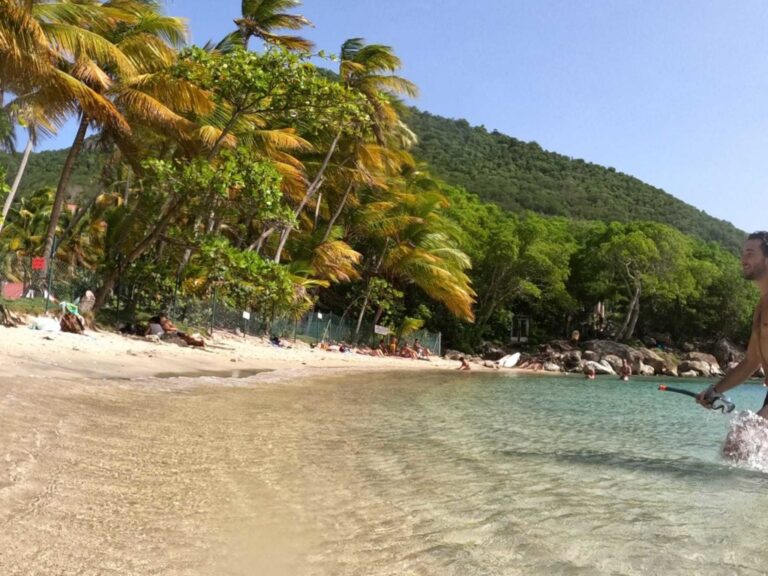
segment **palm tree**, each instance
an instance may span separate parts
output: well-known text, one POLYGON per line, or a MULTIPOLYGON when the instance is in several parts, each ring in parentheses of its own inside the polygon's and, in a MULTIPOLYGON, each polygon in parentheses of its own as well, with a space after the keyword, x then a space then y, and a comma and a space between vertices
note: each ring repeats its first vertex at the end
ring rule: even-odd
POLYGON ((242 17, 234 21, 239 29, 230 36, 238 36, 241 43, 246 49, 250 38, 257 37, 267 43, 281 46, 287 49, 305 52, 312 51, 313 43, 301 37, 296 36, 276 34, 275 31, 281 29, 298 30, 306 26, 311 26, 312 22, 300 15, 290 14, 283 11, 295 9, 301 5, 301 0, 243 0, 241 9, 242 17))
POLYGON ((190 110, 206 100, 201 91, 192 89, 187 82, 174 84, 161 72, 173 63, 175 55, 174 46, 182 45, 186 37, 186 27, 181 19, 163 16, 160 12, 160 4, 154 0, 115 0, 98 5, 110 17, 104 20, 83 21, 88 33, 99 37, 118 51, 128 66, 122 66, 112 60, 95 57, 63 63, 70 75, 79 80, 112 104, 114 114, 107 118, 94 116, 84 106, 78 106, 79 126, 60 176, 44 247, 47 255, 53 243, 67 188, 75 161, 81 151, 89 125, 99 126, 109 133, 118 145, 130 154, 129 128, 126 119, 147 121, 176 133, 186 130, 191 131, 194 125, 171 109, 190 110))
POLYGON ((431 298, 442 303, 457 317, 471 321, 475 318, 472 309, 475 295, 469 278, 465 272, 471 265, 468 256, 458 248, 459 227, 443 215, 443 209, 449 205, 434 180, 425 174, 415 171, 398 183, 394 183, 382 198, 371 197, 364 207, 356 212, 357 225, 353 233, 367 248, 368 286, 358 321, 357 329, 358 333, 370 298, 371 278, 381 275, 391 280, 416 285, 431 298))
POLYGON ((352 38, 342 43, 339 71, 340 78, 345 85, 362 93, 371 105, 375 112, 374 132, 380 144, 384 143, 387 133, 404 127, 400 121, 398 110, 400 104, 398 97, 402 95, 415 98, 418 94, 418 89, 414 83, 394 74, 403 65, 390 46, 375 44, 365 45, 363 38, 352 38))
POLYGON ((20 0, 0 0, 0 61, 0 92, 9 91, 16 93, 24 93, 39 86, 41 81, 53 75, 53 67, 51 63, 53 56, 53 50, 39 22, 33 15, 34 6, 20 0))
MULTIPOLYGON (((395 147, 404 143, 404 138, 393 142, 393 134, 412 134, 399 120, 397 109, 399 102, 396 97, 403 94, 413 97, 419 93, 414 83, 392 74, 401 67, 401 62, 390 47, 382 45, 365 45, 362 38, 351 38, 342 45, 339 72, 340 81, 349 89, 361 93, 373 111, 372 131, 378 144, 383 147, 390 143, 395 147)), ((295 211, 297 217, 321 186, 330 162, 341 140, 344 131, 340 127, 315 173, 313 180, 295 211)), ((353 160, 354 156, 365 152, 365 137, 354 137, 348 148, 353 151, 338 163, 343 166, 353 160)), ((274 258, 276 262, 280 261, 283 249, 292 230, 287 227, 282 230, 280 241, 274 258)), ((345 186, 346 191, 336 210, 336 219, 356 186, 345 186)), ((318 195, 317 211, 322 198, 318 195)))
MULTIPOLYGON (((75 111, 104 124, 111 124, 126 130, 127 126, 111 102, 90 86, 104 82, 104 77, 92 63, 98 61, 124 73, 134 73, 134 64, 117 48, 94 30, 114 28, 129 15, 115 7, 92 0, 50 2, 43 0, 0 0, 3 16, 0 23, 0 89, 13 91, 17 96, 14 104, 20 109, 30 108, 44 110, 49 123, 58 126, 75 111)), ((57 192, 51 215, 53 232, 63 204, 63 188, 57 192)), ((77 149, 67 159, 63 173, 70 173, 77 149)), ((45 250, 49 250, 53 239, 53 233, 46 234, 45 250)))

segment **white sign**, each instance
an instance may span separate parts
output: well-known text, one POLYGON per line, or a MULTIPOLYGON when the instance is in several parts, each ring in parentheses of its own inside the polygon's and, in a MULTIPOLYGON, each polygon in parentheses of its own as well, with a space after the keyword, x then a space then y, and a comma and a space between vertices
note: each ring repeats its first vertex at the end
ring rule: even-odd
POLYGON ((385 335, 389 334, 389 328, 388 328, 384 326, 376 325, 374 327, 374 333, 380 335, 385 335))
POLYGON ((250 313, 246 311, 243 311, 242 314, 243 319, 248 320, 250 320, 250 313))

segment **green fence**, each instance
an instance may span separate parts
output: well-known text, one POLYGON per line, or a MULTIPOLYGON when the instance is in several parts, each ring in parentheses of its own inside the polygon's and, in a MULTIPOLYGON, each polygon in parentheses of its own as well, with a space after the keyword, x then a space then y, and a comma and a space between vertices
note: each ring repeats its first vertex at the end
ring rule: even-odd
MULTIPOLYGON (((239 330, 248 335, 267 335, 294 340, 298 339, 310 343, 326 342, 333 343, 364 344, 372 347, 378 345, 383 338, 387 342, 390 335, 376 334, 371 323, 363 323, 358 332, 356 319, 342 317, 332 313, 315 311, 307 313, 300 318, 294 319, 282 317, 270 318, 253 311, 234 310, 217 304, 213 301, 194 300, 178 303, 170 312, 175 321, 182 324, 208 330, 213 329, 239 330)), ((393 330, 392 335, 397 337, 401 344, 412 344, 416 338, 434 354, 441 354, 441 335, 424 330, 409 333, 404 336, 393 330)))

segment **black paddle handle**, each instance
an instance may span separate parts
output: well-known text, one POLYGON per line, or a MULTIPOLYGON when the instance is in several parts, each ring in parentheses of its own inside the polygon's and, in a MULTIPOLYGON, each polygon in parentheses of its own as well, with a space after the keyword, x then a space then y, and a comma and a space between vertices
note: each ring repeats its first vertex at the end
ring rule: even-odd
POLYGON ((659 390, 664 391, 668 391, 686 395, 694 398, 698 396, 698 393, 689 390, 663 385, 659 385, 659 390))

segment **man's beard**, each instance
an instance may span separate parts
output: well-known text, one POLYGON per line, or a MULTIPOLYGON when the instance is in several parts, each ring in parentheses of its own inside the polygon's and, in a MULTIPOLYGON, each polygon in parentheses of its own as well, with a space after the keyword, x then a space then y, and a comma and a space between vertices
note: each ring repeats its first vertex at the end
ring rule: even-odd
POLYGON ((743 277, 747 280, 753 281, 762 279, 768 272, 768 268, 764 262, 758 265, 753 267, 748 270, 743 270, 743 277))

